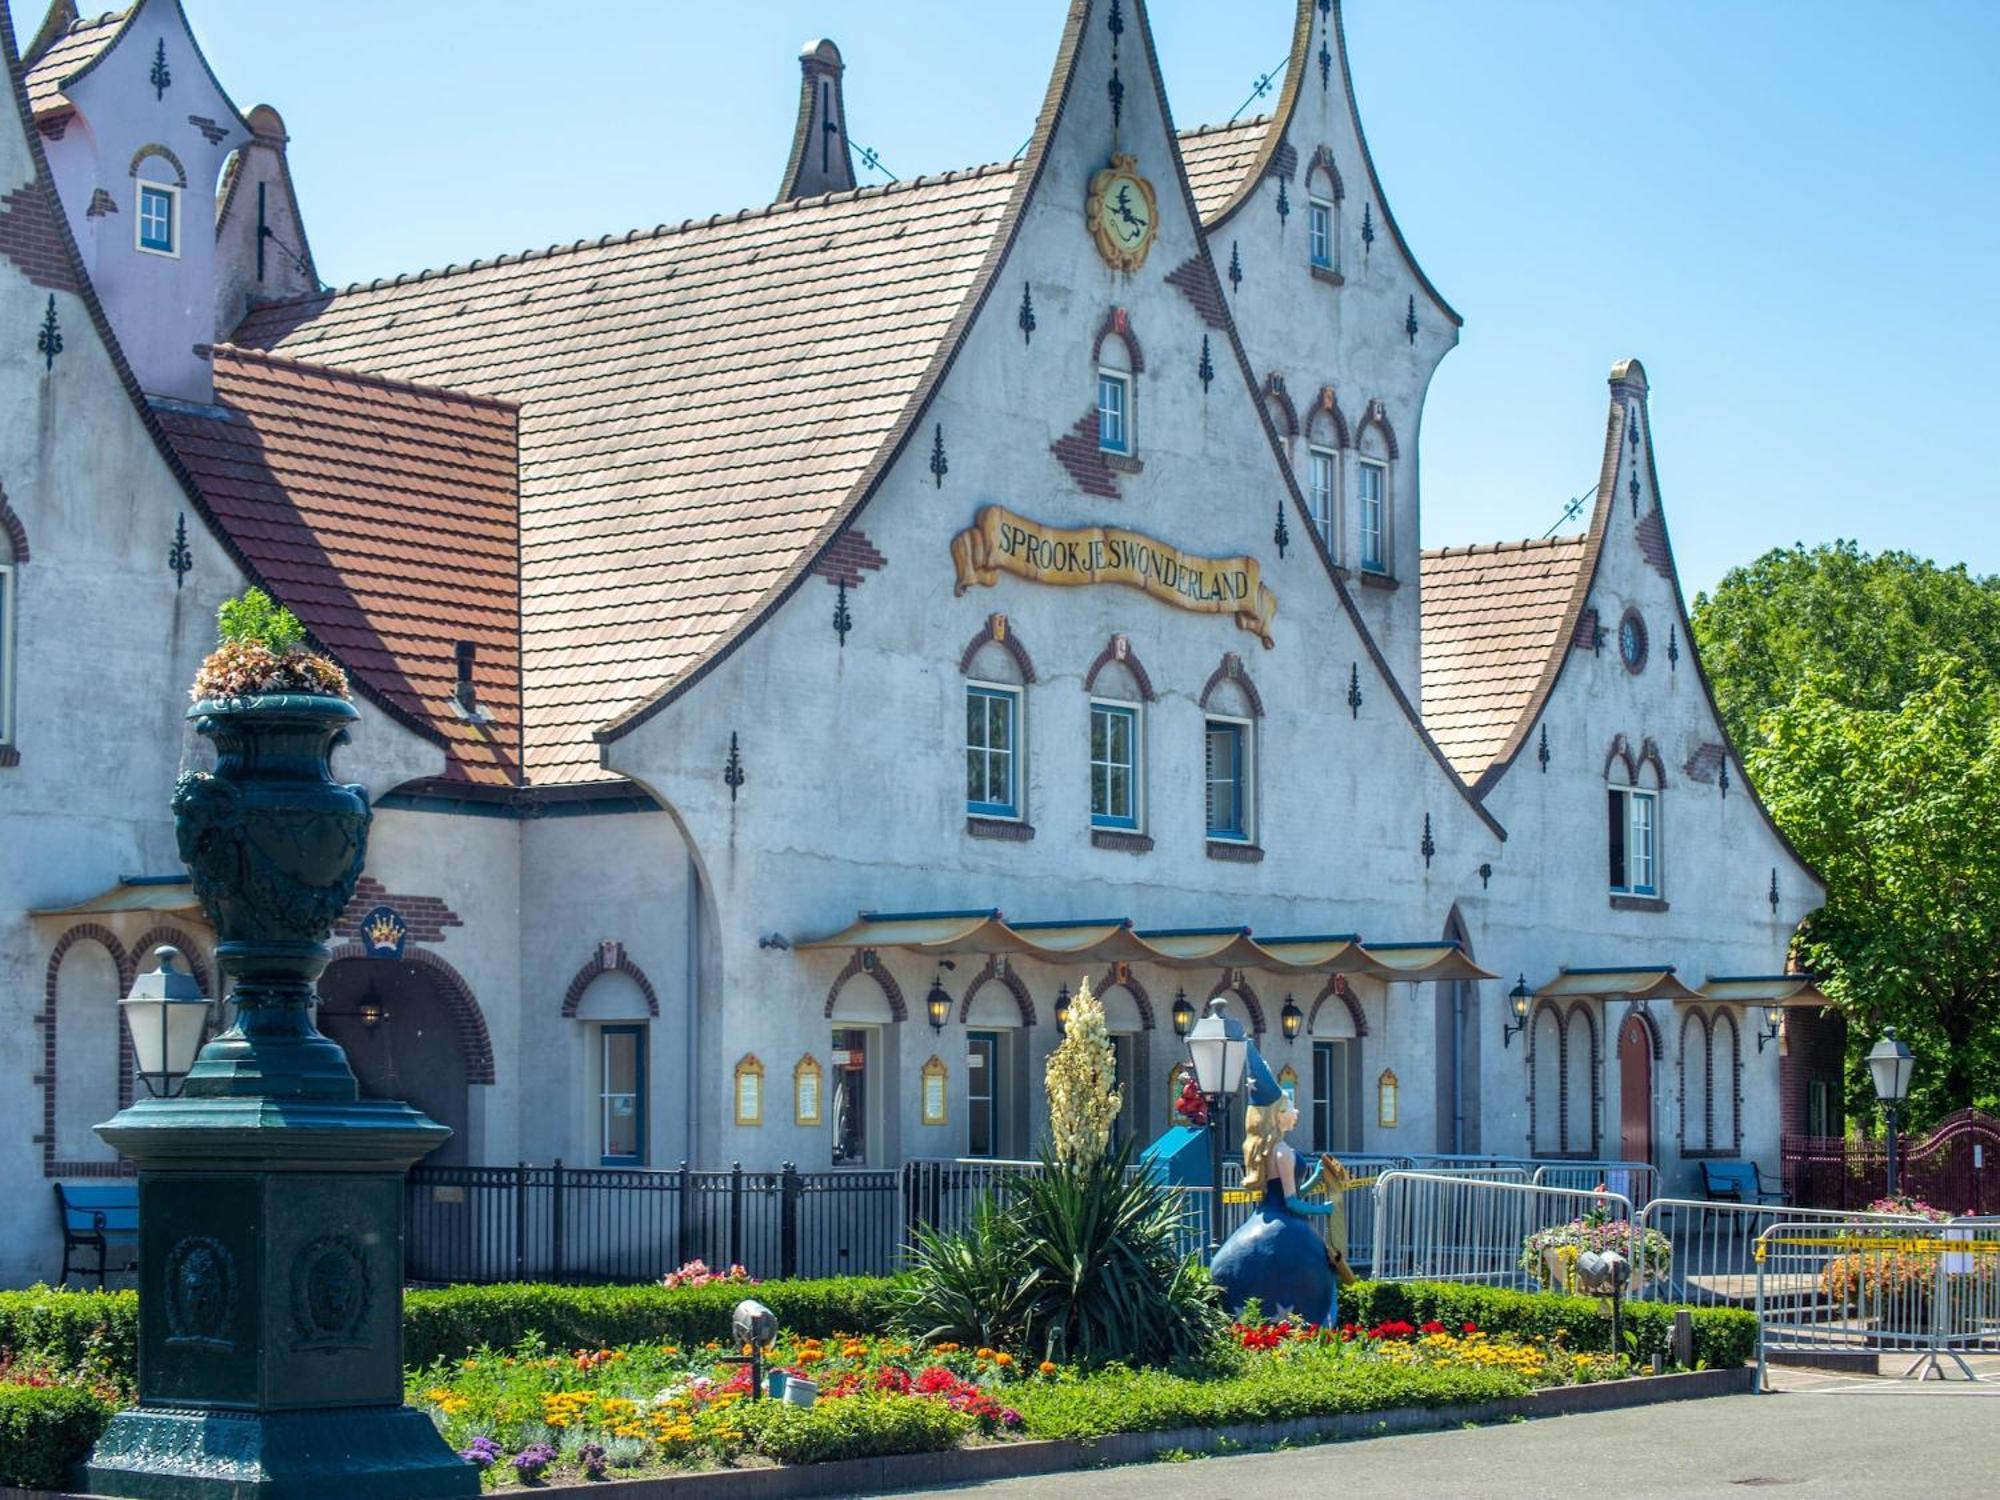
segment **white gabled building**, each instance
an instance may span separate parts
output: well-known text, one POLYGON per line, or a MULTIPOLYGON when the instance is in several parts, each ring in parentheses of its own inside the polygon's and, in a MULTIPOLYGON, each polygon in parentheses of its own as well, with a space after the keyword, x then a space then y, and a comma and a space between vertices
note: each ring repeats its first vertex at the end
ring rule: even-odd
MULTIPOLYGON (((1707 1154, 1777 1164, 1781 1050, 1758 1041, 1765 984, 1714 984, 1783 970, 1789 935, 1822 895, 1743 780, 1702 680, 1670 559, 1638 364, 1614 370, 1598 502, 1583 538, 1422 552, 1417 455, 1424 393, 1459 324, 1406 247, 1366 155, 1334 6, 1301 0, 1283 92, 1270 118, 1177 132, 1140 0, 1073 0, 1034 138, 1021 160, 881 187, 855 187, 838 49, 810 44, 780 197, 756 209, 322 292, 275 110, 237 111, 203 62, 177 0, 85 22, 60 0, 14 73, 20 123, 1 132, 0 303, 25 330, 54 318, 61 352, 0 349, 5 655, 0 687, 0 1069, 0 1181, 22 1188, 118 1170, 88 1129, 131 1091, 114 1005, 146 946, 171 939, 205 963, 213 940, 176 874, 166 804, 174 770, 199 754, 176 718, 216 600, 256 580, 290 604, 354 676, 365 719, 342 769, 378 794, 367 879, 337 934, 320 1016, 370 1089, 405 1095, 456 1129, 448 1161, 816 1169, 1032 1151, 1060 998, 1086 978, 1107 1002, 1134 1136, 1166 1125, 1180 1051, 1173 1012, 1225 992, 1297 1083, 1312 1145, 1335 1151, 1651 1159, 1681 1189, 1707 1154), (174 255, 145 242, 170 197, 174 255)), ((0 1280, 54 1270, 53 1213, 0 1248, 0 1280)))

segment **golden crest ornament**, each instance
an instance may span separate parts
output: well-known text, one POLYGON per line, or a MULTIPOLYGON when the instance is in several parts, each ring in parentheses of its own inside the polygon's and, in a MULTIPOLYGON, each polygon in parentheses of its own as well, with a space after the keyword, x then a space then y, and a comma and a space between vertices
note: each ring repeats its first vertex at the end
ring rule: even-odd
POLYGON ((1086 221, 1101 256, 1114 269, 1130 272, 1141 268, 1157 235, 1157 198, 1152 183, 1137 171, 1136 158, 1127 152, 1112 156, 1110 165, 1092 176, 1086 206, 1086 221))

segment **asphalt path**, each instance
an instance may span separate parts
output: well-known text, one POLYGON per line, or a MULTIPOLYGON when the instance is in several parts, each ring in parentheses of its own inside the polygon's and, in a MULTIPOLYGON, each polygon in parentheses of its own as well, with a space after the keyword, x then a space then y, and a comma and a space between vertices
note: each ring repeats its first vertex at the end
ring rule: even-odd
POLYGON ((1441 1500, 1445 1497, 1740 1497, 1765 1490, 1870 1500, 1949 1500, 2000 1497, 2000 1383, 1870 1381, 1820 1383, 1810 1390, 1685 1402, 1455 1431, 1387 1437, 1313 1447, 1001 1481, 954 1490, 955 1494, 1052 1500, 1073 1496, 1136 1500, 1257 1500, 1261 1497, 1355 1496, 1355 1500, 1441 1500))

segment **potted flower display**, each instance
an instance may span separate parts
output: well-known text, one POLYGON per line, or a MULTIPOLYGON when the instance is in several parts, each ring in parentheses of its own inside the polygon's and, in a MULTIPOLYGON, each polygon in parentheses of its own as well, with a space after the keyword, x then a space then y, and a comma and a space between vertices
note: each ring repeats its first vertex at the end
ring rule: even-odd
POLYGON ((1577 1219, 1531 1233, 1524 1242, 1519 1261, 1520 1269, 1536 1278, 1543 1290, 1572 1291, 1577 1258, 1585 1252, 1613 1252, 1624 1257, 1633 1268, 1634 1286, 1668 1280, 1671 1271, 1672 1245, 1667 1236, 1657 1229, 1641 1229, 1626 1220, 1613 1218, 1607 1208, 1593 1208, 1577 1219))

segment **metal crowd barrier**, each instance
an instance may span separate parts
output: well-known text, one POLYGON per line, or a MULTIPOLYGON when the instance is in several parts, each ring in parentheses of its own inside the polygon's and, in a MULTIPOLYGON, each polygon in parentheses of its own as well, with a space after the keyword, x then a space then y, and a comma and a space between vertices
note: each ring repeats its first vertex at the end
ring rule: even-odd
POLYGON ((1636 1205, 1644 1206, 1656 1197, 1658 1190, 1658 1170, 1649 1163, 1624 1161, 1546 1163, 1536 1167, 1531 1181, 1537 1185, 1583 1190, 1590 1190, 1600 1187, 1623 1196, 1636 1205))
POLYGON ((1657 1231, 1672 1247, 1666 1268, 1651 1267, 1645 1286, 1634 1293, 1657 1301, 1750 1308, 1756 1296, 1756 1243, 1761 1233, 1781 1222, 1924 1222, 1900 1216, 1857 1214, 1840 1211, 1690 1199, 1654 1199, 1641 1210, 1640 1229, 1657 1231))
MULTIPOLYGON (((1532 1290, 1540 1288, 1554 1268, 1523 1264, 1528 1237, 1598 1212, 1632 1230, 1636 1223, 1631 1201, 1622 1194, 1430 1173, 1391 1171, 1378 1179, 1369 1274, 1379 1280, 1455 1281, 1532 1290)), ((1633 1287, 1641 1285, 1642 1268, 1634 1264, 1633 1287)))
POLYGON ((1912 1355, 1904 1376, 1947 1376, 1947 1360, 1969 1379, 1978 1379, 1967 1356, 2000 1356, 2000 1221, 1967 1219, 1943 1224, 1915 1221, 1787 1219, 1758 1235, 1754 1251, 1756 1308, 1759 1321, 1758 1388, 1767 1391, 1769 1358, 1772 1353, 1811 1351, 1820 1355, 1912 1355))

